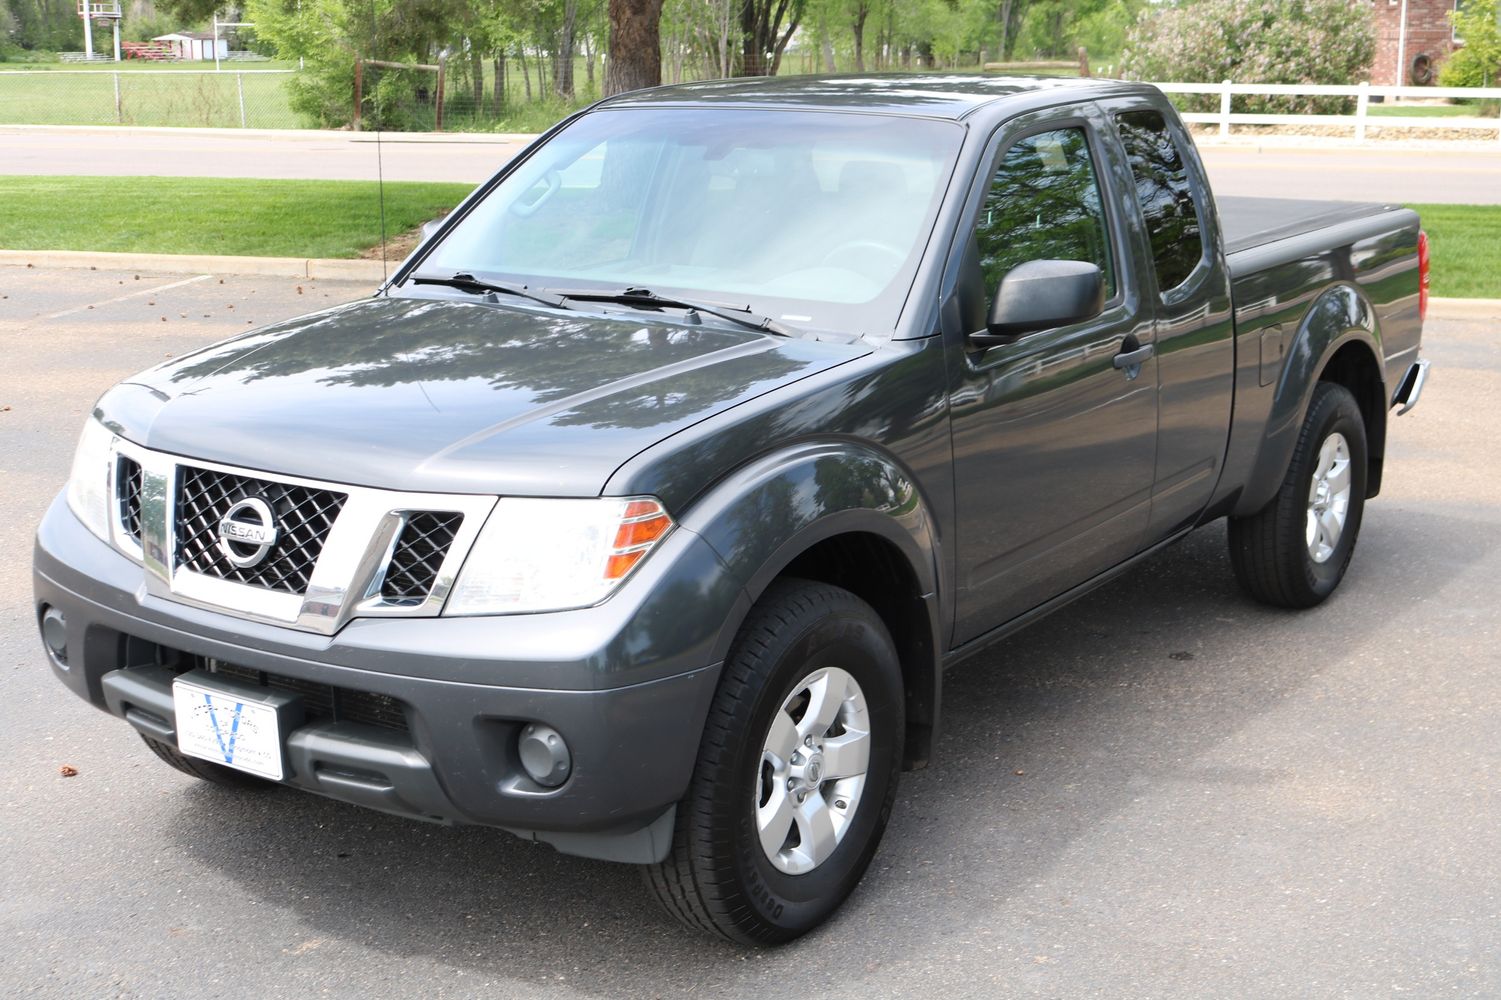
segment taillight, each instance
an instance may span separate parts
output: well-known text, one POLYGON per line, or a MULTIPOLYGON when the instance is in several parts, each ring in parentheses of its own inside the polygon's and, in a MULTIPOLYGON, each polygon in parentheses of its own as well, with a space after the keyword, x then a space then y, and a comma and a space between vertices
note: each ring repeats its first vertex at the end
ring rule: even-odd
POLYGON ((1428 238, 1425 231, 1420 230, 1418 237, 1418 245, 1417 250, 1420 282, 1419 295, 1419 302, 1420 320, 1425 320, 1430 290, 1430 255, 1428 238))

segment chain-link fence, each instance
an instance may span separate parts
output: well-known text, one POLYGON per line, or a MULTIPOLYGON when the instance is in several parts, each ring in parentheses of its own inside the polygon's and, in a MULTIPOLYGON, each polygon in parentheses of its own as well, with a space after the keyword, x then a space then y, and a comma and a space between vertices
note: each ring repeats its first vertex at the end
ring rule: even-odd
POLYGON ((98 70, 0 71, 0 124, 109 125, 290 129, 308 126, 289 106, 287 84, 293 73, 289 70, 98 70))

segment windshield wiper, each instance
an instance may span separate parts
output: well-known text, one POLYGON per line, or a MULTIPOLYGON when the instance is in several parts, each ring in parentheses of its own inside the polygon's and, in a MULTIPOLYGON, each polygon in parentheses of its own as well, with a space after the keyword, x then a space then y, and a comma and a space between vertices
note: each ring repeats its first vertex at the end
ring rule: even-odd
POLYGON ((616 303, 629 306, 679 308, 710 315, 756 330, 786 337, 801 337, 803 332, 771 318, 754 313, 750 309, 699 302, 674 296, 662 296, 646 288, 633 286, 618 292, 586 290, 549 290, 564 298, 572 300, 616 303))
POLYGON ((531 290, 525 285, 482 279, 468 272, 459 272, 449 276, 428 275, 416 274, 409 279, 415 284, 439 285, 477 292, 488 292, 518 296, 546 305, 558 308, 569 308, 564 296, 531 290))

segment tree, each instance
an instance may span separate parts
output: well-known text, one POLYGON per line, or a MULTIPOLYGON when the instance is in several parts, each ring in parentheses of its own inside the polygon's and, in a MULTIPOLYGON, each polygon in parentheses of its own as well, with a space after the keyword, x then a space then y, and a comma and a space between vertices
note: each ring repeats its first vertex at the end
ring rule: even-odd
MULTIPOLYGON (((1122 75, 1128 79, 1201 82, 1300 83, 1347 85, 1366 77, 1375 53, 1375 36, 1369 5, 1340 0, 1201 0, 1143 13, 1129 33, 1122 59, 1122 75)), ((1353 98, 1297 96, 1237 98, 1237 109, 1252 113, 1347 113, 1353 98)))
POLYGON ((609 32, 608 55, 605 72, 604 94, 608 96, 632 90, 661 85, 660 23, 663 0, 609 0, 609 32))
POLYGON ((1450 14, 1456 35, 1464 40, 1464 46, 1447 59, 1440 72, 1440 81, 1444 86, 1493 87, 1501 76, 1501 8, 1497 0, 1467 0, 1462 9, 1455 10, 1450 14))
POLYGON ((742 57, 738 76, 775 76, 778 70, 783 52, 797 28, 807 0, 743 0, 741 11, 742 57))

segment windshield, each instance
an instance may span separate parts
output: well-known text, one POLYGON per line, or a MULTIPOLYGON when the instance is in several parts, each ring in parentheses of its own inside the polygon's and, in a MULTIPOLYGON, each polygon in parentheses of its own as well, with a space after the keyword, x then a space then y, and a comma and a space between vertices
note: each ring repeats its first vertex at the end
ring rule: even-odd
POLYGON ((620 109, 588 113, 537 151, 468 212, 420 266, 423 274, 469 273, 519 281, 534 287, 615 291, 634 286, 753 310, 798 325, 857 333, 889 332, 895 325, 963 135, 961 127, 940 121, 819 112, 712 109, 620 109))

